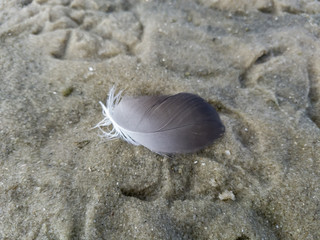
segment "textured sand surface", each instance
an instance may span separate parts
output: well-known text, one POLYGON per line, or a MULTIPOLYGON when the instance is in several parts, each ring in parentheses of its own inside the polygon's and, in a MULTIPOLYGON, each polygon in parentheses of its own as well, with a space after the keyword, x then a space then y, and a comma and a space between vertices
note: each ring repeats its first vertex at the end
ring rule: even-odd
POLYGON ((308 0, 184 1, 66 0, 1 0, 0 6, 0 239, 224 239, 228 240, 279 239, 320 239, 320 2, 308 0), (217 109, 226 127, 226 135, 209 147, 197 153, 169 158, 155 154, 144 148, 130 145, 122 141, 101 142, 96 129, 90 129, 103 118, 98 101, 105 100, 110 87, 115 84, 129 95, 174 94, 180 92, 191 92, 200 95, 217 109))

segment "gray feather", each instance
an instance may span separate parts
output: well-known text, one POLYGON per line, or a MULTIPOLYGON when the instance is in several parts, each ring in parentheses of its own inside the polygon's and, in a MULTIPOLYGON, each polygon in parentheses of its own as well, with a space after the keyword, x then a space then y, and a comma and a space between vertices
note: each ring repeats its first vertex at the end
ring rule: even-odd
MULTIPOLYGON (((225 128, 222 123, 216 110, 202 98, 196 95, 188 93, 180 93, 172 96, 151 96, 129 97, 124 97, 113 106, 109 111, 108 118, 112 119, 113 127, 120 131, 119 136, 132 143, 138 145, 142 145, 155 152, 160 153, 188 153, 197 151, 212 143, 216 139, 223 135, 225 128)), ((100 123, 97 127, 107 126, 100 123)))

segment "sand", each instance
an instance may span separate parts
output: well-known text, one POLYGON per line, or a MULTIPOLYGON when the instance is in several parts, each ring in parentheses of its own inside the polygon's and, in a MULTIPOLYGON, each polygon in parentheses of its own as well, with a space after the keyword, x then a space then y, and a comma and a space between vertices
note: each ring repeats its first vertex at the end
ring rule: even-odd
POLYGON ((239 1, 198 1, 50 0, 2 0, 0 4, 0 200, 0 239, 226 239, 230 240, 265 239, 320 239, 320 2, 307 0, 297 1, 277 0, 239 1), (158 155, 141 146, 134 146, 120 140, 101 142, 98 129, 90 129, 102 119, 99 101, 106 101, 108 90, 114 85, 131 95, 173 94, 184 91, 199 94, 217 109, 226 128, 225 136, 198 153, 169 157, 158 155))

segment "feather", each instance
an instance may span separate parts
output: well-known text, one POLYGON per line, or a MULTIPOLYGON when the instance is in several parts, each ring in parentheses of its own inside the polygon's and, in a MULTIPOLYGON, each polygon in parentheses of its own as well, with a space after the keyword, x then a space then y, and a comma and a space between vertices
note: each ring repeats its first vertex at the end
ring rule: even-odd
POLYGON ((170 96, 141 96, 137 97, 121 96, 122 92, 115 93, 115 87, 110 90, 106 105, 100 102, 104 119, 96 125, 102 132, 104 137, 108 139, 121 138, 130 143, 136 145, 142 145, 154 152, 166 154, 183 153, 188 153, 197 151, 212 143, 216 139, 223 135, 225 128, 220 119, 218 114, 214 108, 202 98, 196 95, 188 93, 181 93, 170 96))

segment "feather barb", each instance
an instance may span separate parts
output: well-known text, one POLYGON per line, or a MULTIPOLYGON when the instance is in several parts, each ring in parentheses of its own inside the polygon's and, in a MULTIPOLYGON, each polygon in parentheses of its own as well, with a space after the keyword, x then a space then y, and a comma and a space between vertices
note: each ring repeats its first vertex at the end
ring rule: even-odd
POLYGON ((105 106, 100 100, 99 102, 102 108, 102 113, 104 117, 104 119, 97 124, 94 128, 99 128, 99 129, 102 133, 101 137, 111 140, 119 138, 121 138, 126 141, 134 145, 140 145, 140 144, 133 140, 126 132, 121 126, 119 126, 112 116, 112 113, 115 107, 120 103, 122 96, 122 91, 119 91, 116 95, 116 90, 114 86, 110 89, 109 93, 108 98, 105 106))

